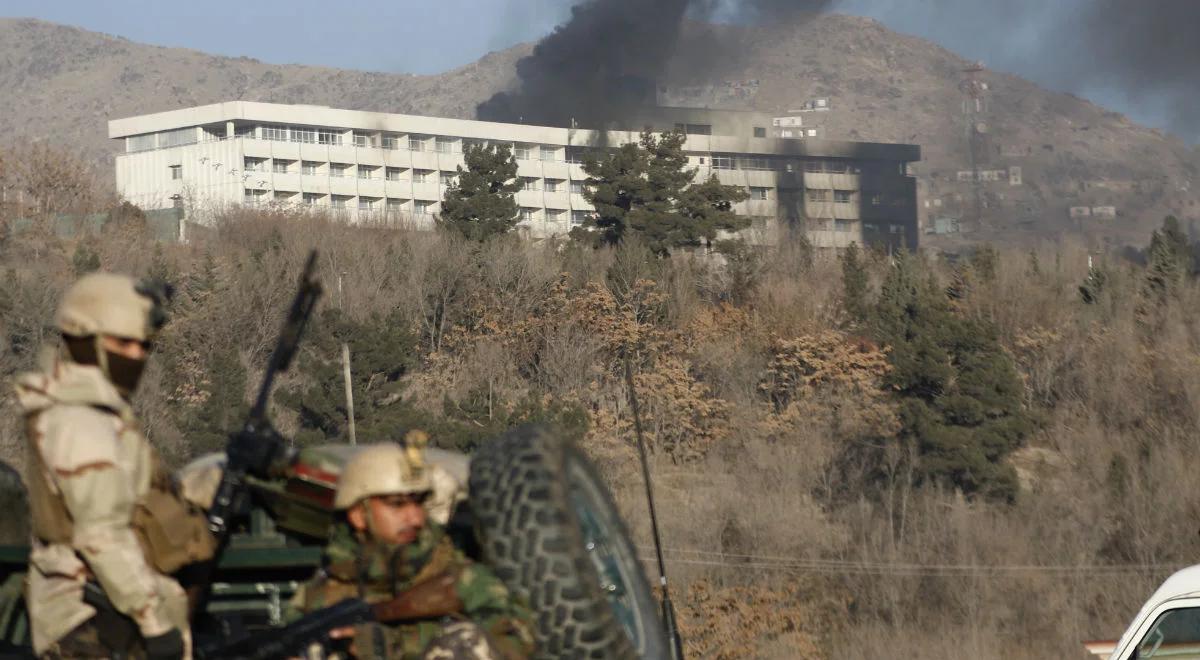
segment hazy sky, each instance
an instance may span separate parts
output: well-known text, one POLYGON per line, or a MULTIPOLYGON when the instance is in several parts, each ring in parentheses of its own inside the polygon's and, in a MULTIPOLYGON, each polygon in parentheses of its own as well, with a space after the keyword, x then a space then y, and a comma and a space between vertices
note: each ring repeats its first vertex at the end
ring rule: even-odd
MULTIPOLYGON (((469 63, 485 53, 544 36, 568 15, 572 0, 353 0, 338 2, 302 0, 212 0, 184 3, 155 0, 0 0, 0 15, 35 17, 158 45, 186 47, 220 55, 244 55, 272 63, 298 63, 391 72, 433 73, 469 63)), ((990 68, 1013 72, 1055 89, 1073 91, 1151 125, 1168 125, 1167 101, 1114 84, 1105 76, 1084 79, 1075 73, 1080 67, 1064 66, 1054 51, 1064 29, 1073 30, 1073 15, 1094 0, 836 0, 835 10, 874 17, 895 30, 926 37, 968 58, 983 60, 990 68)), ((1127 0, 1105 0, 1120 5, 1127 0)))

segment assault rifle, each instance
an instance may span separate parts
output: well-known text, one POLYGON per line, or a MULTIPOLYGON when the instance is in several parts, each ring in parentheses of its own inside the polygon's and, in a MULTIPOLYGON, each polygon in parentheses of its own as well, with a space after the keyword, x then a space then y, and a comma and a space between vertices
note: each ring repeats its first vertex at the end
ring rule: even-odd
POLYGON ((322 291, 321 285, 315 276, 317 254, 315 250, 310 253, 300 279, 300 284, 269 362, 254 405, 241 429, 230 435, 225 449, 226 463, 211 506, 207 514, 210 529, 221 547, 228 536, 231 522, 246 514, 249 503, 249 494, 245 480, 248 475, 267 477, 275 470, 286 464, 288 451, 285 441, 274 428, 267 416, 267 407, 276 375, 288 369, 297 350, 301 336, 322 291))
POLYGON ((213 559, 199 568, 199 575, 195 582, 200 589, 193 602, 193 610, 198 616, 204 613, 212 583, 212 575, 228 542, 232 524, 249 513, 250 493, 246 479, 250 476, 266 478, 286 467, 290 459, 290 452, 284 439, 274 428, 266 413, 275 377, 288 369, 295 355, 304 329, 322 292, 321 284, 316 278, 317 251, 313 250, 308 257, 300 278, 299 289, 292 303, 267 367, 255 402, 241 428, 229 436, 225 449, 226 461, 207 516, 208 526, 216 541, 217 550, 213 559))
MULTIPOLYGON (((438 619, 463 612, 463 604, 456 592, 457 574, 448 571, 409 590, 392 600, 371 604, 359 599, 348 599, 326 608, 309 613, 285 627, 267 631, 230 642, 215 642, 199 645, 194 652, 197 659, 269 660, 277 658, 303 657, 314 644, 324 649, 345 641, 332 639, 331 633, 341 628, 367 623, 404 623, 438 619)), ((382 640, 360 640, 356 640, 359 645, 377 643, 382 640)))

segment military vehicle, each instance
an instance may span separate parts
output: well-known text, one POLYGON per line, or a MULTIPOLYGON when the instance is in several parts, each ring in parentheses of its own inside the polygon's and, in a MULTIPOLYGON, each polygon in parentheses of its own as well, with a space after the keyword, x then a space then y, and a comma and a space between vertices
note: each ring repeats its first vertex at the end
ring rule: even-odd
MULTIPOLYGON (((669 658, 658 606, 648 586, 633 545, 604 485, 580 449, 540 427, 521 427, 487 443, 473 456, 431 448, 427 459, 442 466, 466 486, 455 503, 447 528, 469 554, 491 566, 513 591, 526 599, 537 615, 539 657, 669 658)), ((282 477, 266 480, 249 477, 253 501, 249 518, 239 526, 218 563, 205 609, 193 620, 197 641, 207 638, 235 639, 269 632, 284 625, 285 608, 296 587, 315 572, 333 515, 333 498, 341 468, 361 448, 348 445, 323 445, 300 449, 282 477)), ((0 654, 29 649, 28 626, 21 591, 28 549, 24 546, 0 546, 0 654)), ((224 454, 212 454, 195 459, 179 471, 180 480, 205 481, 205 473, 219 476, 224 454)), ((189 579, 186 568, 179 577, 186 586, 189 579)))

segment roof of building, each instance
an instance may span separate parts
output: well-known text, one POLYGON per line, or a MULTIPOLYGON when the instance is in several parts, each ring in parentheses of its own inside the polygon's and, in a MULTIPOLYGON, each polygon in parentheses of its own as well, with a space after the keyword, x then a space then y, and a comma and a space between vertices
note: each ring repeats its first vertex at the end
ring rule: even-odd
MULTIPOLYGON (((351 110, 312 105, 266 103, 247 101, 230 101, 111 120, 108 124, 110 138, 116 139, 195 126, 215 125, 230 121, 270 123, 378 131, 391 131, 481 139, 502 139, 522 142, 594 147, 636 141, 639 129, 600 131, 351 110)), ((759 138, 744 130, 741 135, 717 134, 709 136, 689 135, 688 150, 750 154, 886 160, 908 162, 920 160, 920 147, 916 145, 857 142, 808 138, 804 139, 759 138)), ((700 121, 707 117, 714 120, 714 128, 752 123, 766 115, 733 111, 711 111, 693 108, 655 108, 647 110, 644 118, 630 118, 631 125, 650 117, 659 120, 700 121)))

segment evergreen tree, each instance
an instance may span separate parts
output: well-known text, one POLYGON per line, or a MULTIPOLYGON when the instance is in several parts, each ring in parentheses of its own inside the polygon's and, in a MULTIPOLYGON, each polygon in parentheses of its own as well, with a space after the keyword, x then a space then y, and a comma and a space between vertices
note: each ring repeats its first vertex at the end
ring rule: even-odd
POLYGON ((975 273, 982 282, 990 283, 995 280, 999 263, 999 254, 995 247, 989 244, 985 244, 976 248, 971 258, 971 265, 975 273))
POLYGON ((1181 230, 1177 218, 1167 215, 1161 229, 1153 232, 1150 245, 1147 251, 1147 268, 1143 291, 1143 312, 1166 303, 1170 298, 1176 294, 1181 283, 1192 271, 1191 247, 1186 236, 1181 230))
POLYGON ((869 313, 868 288, 868 275, 862 253, 855 242, 851 244, 840 257, 842 273, 843 294, 842 299, 843 306, 852 321, 856 323, 863 323, 867 321, 869 313))
POLYGON ((596 208, 596 214, 581 227, 572 231, 572 237, 598 246, 619 244, 628 232, 637 232, 656 255, 667 256, 673 248, 698 246, 711 243, 721 231, 735 231, 749 226, 749 219, 736 216, 731 207, 749 196, 742 188, 722 185, 715 177, 694 184, 696 169, 687 167, 688 159, 682 148, 687 136, 681 132, 668 132, 659 137, 646 130, 637 144, 625 144, 600 158, 588 158, 583 169, 590 176, 583 195, 596 208))
POLYGON ((446 193, 439 222, 442 226, 457 232, 469 240, 484 241, 493 236, 507 233, 516 225, 519 219, 515 193, 521 189, 516 161, 508 145, 473 145, 464 150, 465 169, 459 165, 457 180, 446 193))
POLYGON ((1003 460, 1020 445, 1032 426, 1023 408, 1023 386, 1011 361, 1001 347, 994 328, 985 321, 961 318, 953 313, 947 299, 930 278, 925 277, 916 258, 901 252, 882 287, 875 317, 876 338, 889 347, 891 368, 887 383, 900 395, 901 441, 916 448, 918 480, 951 485, 967 493, 1009 500, 1015 497, 1017 486, 1014 470, 1003 460))

